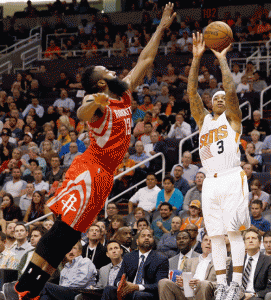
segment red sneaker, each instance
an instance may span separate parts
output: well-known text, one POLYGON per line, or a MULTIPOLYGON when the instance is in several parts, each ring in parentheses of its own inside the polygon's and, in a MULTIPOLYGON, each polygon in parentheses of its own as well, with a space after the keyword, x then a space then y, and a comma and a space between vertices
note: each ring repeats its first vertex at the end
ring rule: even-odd
POLYGON ((20 292, 16 290, 16 285, 19 283, 16 283, 14 289, 17 294, 18 294, 19 298, 19 300, 39 300, 40 298, 40 296, 35 296, 37 297, 31 298, 29 296, 30 292, 28 291, 20 292))

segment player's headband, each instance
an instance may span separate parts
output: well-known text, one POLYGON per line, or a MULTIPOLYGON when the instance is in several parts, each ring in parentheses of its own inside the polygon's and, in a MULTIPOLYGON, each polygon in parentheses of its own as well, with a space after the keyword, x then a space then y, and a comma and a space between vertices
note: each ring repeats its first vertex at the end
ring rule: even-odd
POLYGON ((213 106, 213 101, 216 96, 219 95, 225 95, 225 91, 218 91, 213 95, 212 100, 212 104, 213 106))

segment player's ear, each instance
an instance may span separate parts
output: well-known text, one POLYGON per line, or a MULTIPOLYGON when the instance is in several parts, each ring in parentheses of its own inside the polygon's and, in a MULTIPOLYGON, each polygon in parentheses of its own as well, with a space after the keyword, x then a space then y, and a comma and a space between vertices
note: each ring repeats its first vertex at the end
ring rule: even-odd
POLYGON ((106 81, 104 79, 100 79, 97 84, 98 88, 102 91, 106 89, 107 85, 106 81))

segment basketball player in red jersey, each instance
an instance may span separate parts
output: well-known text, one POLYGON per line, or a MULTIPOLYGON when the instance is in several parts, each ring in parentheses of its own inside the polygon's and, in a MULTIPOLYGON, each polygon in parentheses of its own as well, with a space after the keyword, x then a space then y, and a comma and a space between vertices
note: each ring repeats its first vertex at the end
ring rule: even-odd
MULTIPOLYGON (((108 70, 103 66, 88 67, 82 76, 82 83, 87 95, 77 113, 79 119, 87 121, 90 129, 90 146, 84 153, 75 159, 66 174, 65 180, 61 188, 57 190, 55 196, 46 203, 58 218, 51 229, 40 241, 27 268, 16 284, 15 288, 20 300, 36 300, 40 299, 39 295, 45 284, 64 257, 81 237, 81 232, 86 230, 98 214, 111 190, 113 183, 113 174, 115 169, 122 160, 129 146, 131 130, 131 92, 142 82, 146 72, 151 66, 157 53, 159 45, 165 29, 169 27, 176 15, 173 11, 173 3, 168 3, 165 7, 161 21, 151 39, 141 53, 134 69, 122 80, 117 79, 115 72, 108 70)), ((10 299, 7 292, 5 298, 10 299)))

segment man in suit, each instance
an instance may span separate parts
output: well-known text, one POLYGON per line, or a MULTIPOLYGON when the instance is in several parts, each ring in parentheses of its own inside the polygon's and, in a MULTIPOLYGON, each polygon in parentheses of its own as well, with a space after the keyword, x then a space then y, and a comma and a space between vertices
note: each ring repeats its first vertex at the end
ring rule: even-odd
MULTIPOLYGON (((242 284, 245 291, 245 300, 251 299, 252 300, 257 300, 264 299, 267 294, 271 292, 271 258, 265 255, 260 252, 261 236, 258 231, 251 228, 246 231, 244 238, 245 242, 245 247, 247 251, 247 254, 245 258, 244 268, 242 280, 242 284)), ((227 295, 227 299, 229 297, 232 295, 227 295)))
POLYGON ((132 232, 130 228, 125 226, 118 229, 114 236, 114 239, 120 244, 124 254, 129 253, 131 252, 132 236, 132 232))
POLYGON ((87 234, 88 240, 89 238, 89 243, 84 246, 82 252, 82 257, 88 257, 94 264, 97 270, 111 262, 109 261, 111 260, 107 257, 106 252, 106 248, 100 243, 101 235, 101 230, 99 226, 92 224, 89 228, 87 234))
MULTIPOLYGON (((189 283, 190 287, 195 290, 195 300, 208 300, 213 298, 214 292, 216 279, 216 275, 212 259, 211 252, 211 240, 209 236, 205 234, 202 241, 201 245, 203 253, 199 256, 188 259, 185 261, 183 269, 184 272, 192 272, 193 278, 189 283)), ((183 289, 183 280, 182 276, 176 276, 176 282, 174 282, 169 279, 164 279, 160 281, 158 285, 159 289, 159 294, 160 300, 169 300, 173 299, 186 300, 183 289)), ((229 270, 230 258, 227 258, 227 264, 229 270)), ((177 270, 178 268, 173 269, 177 270)))
POLYGON ((153 250, 154 241, 153 232, 149 229, 144 229, 139 234, 137 239, 138 251, 134 251, 124 256, 121 268, 115 281, 115 287, 107 286, 104 291, 102 298, 102 300, 124 299, 143 300, 158 299, 158 281, 169 276, 168 275, 169 267, 167 258, 161 254, 153 250), (127 277, 124 281, 120 282, 123 274, 127 277))
POLYGON ((193 251, 192 248, 192 238, 189 232, 186 229, 179 232, 176 237, 177 246, 180 252, 180 253, 169 259, 169 269, 172 270, 183 270, 184 264, 186 260, 186 259, 199 256, 199 254, 193 251))

